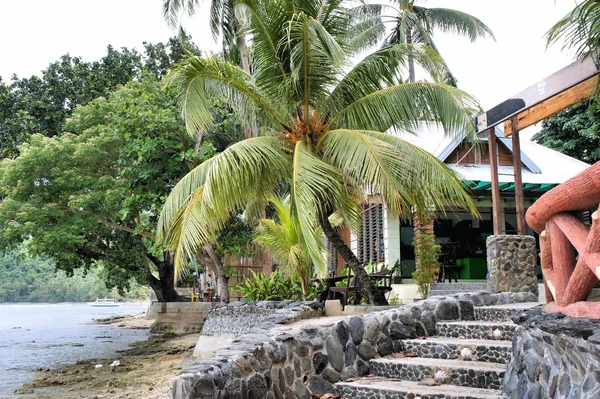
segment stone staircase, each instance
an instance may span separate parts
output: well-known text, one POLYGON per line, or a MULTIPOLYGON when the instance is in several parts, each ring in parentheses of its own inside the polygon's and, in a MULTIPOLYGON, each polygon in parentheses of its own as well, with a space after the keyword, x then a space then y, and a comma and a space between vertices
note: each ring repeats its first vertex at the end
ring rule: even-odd
POLYGON ((488 283, 461 283, 434 283, 430 284, 429 297, 434 296, 441 296, 467 292, 490 291, 488 283))
POLYGON ((335 384, 342 398, 351 399, 392 398, 407 399, 431 399, 435 398, 456 399, 500 399, 506 365, 510 359, 512 348, 512 339, 516 326, 510 319, 513 313, 539 305, 536 303, 519 303, 515 304, 475 307, 475 321, 443 321, 436 324, 438 336, 404 340, 404 352, 381 358, 370 360, 371 376, 350 382, 342 382, 335 384), (434 376, 445 372, 445 381, 438 386, 434 376), (466 353, 469 358, 462 358, 466 353))

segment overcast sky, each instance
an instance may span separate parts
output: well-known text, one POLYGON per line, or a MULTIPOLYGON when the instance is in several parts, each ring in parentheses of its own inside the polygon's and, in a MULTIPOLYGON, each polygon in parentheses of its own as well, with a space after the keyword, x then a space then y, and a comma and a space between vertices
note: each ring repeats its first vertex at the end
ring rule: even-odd
MULTIPOLYGON (((38 73, 66 52, 90 62, 103 56, 107 45, 141 48, 142 41, 155 42, 168 40, 171 34, 162 17, 161 0, 34 0, 22 1, 0 0, 0 74, 6 82, 14 72, 20 77, 27 77, 38 73)), ((436 35, 437 46, 457 78, 460 87, 478 98, 485 109, 492 107, 571 62, 573 56, 562 51, 557 47, 546 50, 543 36, 550 26, 569 11, 575 4, 574 0, 428 0, 419 2, 428 7, 448 7, 468 12, 484 21, 495 33, 497 42, 487 39, 471 44, 466 38, 436 35)), ((185 24, 200 49, 216 50, 217 46, 213 41, 208 26, 207 7, 194 19, 185 24)))

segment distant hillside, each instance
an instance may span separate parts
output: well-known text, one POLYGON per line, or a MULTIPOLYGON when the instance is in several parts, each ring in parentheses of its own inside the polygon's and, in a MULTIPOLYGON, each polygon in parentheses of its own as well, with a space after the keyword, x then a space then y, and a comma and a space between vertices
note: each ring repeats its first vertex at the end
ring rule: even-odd
MULTIPOLYGON (((47 259, 23 257, 17 252, 8 252, 0 258, 0 302, 78 302, 93 301, 98 297, 111 296, 120 297, 115 290, 108 290, 101 276, 104 271, 102 268, 92 269, 85 276, 83 270, 77 270, 73 276, 69 277, 62 271, 56 272, 53 262, 47 259)), ((132 283, 131 289, 124 297, 128 299, 144 299, 149 296, 149 288, 132 283)))

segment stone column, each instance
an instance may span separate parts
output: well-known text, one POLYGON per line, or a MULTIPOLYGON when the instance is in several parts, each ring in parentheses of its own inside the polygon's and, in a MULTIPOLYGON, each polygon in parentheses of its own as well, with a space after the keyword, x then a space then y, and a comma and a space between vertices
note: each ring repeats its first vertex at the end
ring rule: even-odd
POLYGON ((504 292, 529 292, 538 295, 538 281, 535 273, 537 261, 537 255, 535 237, 524 235, 492 235, 487 238, 487 261, 489 278, 488 282, 490 289, 493 293, 504 292))

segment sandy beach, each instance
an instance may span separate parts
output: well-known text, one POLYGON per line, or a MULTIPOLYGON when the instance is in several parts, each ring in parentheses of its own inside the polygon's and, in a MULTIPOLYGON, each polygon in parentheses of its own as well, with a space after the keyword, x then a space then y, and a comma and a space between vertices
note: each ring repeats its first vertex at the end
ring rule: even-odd
MULTIPOLYGON (((157 399, 170 398, 171 384, 175 376, 181 373, 183 364, 186 358, 191 355, 200 333, 177 336, 171 335, 153 335, 147 340, 138 342, 127 349, 119 352, 117 356, 110 358, 85 360, 54 369, 40 370, 32 383, 26 384, 18 391, 20 398, 53 398, 57 399, 104 398, 157 399), (110 366, 116 361, 120 363, 116 366, 110 366)), ((142 314, 132 316, 117 316, 106 319, 98 319, 94 323, 107 324, 121 328, 149 329, 153 321, 142 314)))

